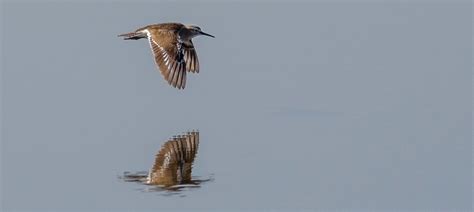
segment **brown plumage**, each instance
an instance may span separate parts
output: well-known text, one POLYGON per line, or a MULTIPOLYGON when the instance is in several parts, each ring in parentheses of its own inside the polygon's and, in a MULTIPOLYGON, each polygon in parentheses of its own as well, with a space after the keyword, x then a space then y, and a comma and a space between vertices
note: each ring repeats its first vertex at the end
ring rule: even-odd
POLYGON ((175 137, 167 141, 156 156, 155 162, 149 173, 147 180, 147 184, 170 186, 181 184, 187 184, 192 183, 191 175, 192 171, 192 167, 199 145, 199 132, 191 132, 184 135, 175 137))
POLYGON ((134 32, 119 35, 120 37, 124 37, 125 40, 137 40, 143 38, 148 38, 149 43, 154 56, 154 60, 165 80, 167 80, 170 85, 179 89, 184 89, 186 84, 186 73, 188 72, 199 73, 199 62, 196 51, 192 42, 192 38, 199 35, 213 36, 203 32, 199 27, 191 25, 185 25, 178 23, 165 23, 159 24, 149 25, 138 29, 134 32))

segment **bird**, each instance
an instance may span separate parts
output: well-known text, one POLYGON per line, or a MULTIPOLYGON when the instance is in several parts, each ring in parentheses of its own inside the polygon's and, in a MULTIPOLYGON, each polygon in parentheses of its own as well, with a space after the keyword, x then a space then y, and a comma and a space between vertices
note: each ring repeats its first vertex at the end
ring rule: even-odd
POLYGON ((157 155, 156 155, 154 164, 150 170, 146 179, 145 183, 149 185, 159 185, 167 187, 177 185, 188 184, 192 184, 193 182, 191 178, 192 166, 198 150, 199 142, 199 132, 193 131, 185 134, 173 137, 163 144, 157 155))
POLYGON ((136 40, 144 38, 147 38, 154 57, 155 64, 160 71, 165 80, 172 86, 179 89, 184 89, 186 85, 186 72, 199 73, 199 62, 192 38, 201 35, 208 36, 213 38, 216 37, 202 31, 201 28, 195 25, 187 25, 179 23, 161 23, 159 24, 153 24, 142 27, 132 32, 117 35, 118 37, 122 37, 126 40, 136 40))

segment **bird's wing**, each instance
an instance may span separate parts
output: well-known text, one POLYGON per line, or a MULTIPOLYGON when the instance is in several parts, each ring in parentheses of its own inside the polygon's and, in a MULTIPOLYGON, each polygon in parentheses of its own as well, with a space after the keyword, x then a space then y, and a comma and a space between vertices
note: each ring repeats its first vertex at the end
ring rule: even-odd
POLYGON ((184 43, 178 42, 178 38, 175 32, 169 30, 150 29, 146 29, 150 32, 152 30, 152 33, 147 33, 152 51, 154 55, 154 59, 162 74, 169 84, 179 89, 184 89, 186 82, 186 71, 195 72, 199 72, 199 64, 194 46, 191 41, 184 43))
POLYGON ((155 62, 163 76, 168 83, 174 87, 181 89, 185 88, 186 80, 186 64, 183 58, 183 53, 179 51, 178 46, 178 41, 177 37, 174 32, 166 30, 154 30, 150 33, 151 29, 147 29, 148 38, 152 51, 154 55, 155 62))
POLYGON ((190 39, 189 43, 184 43, 183 48, 184 46, 184 55, 186 63, 186 67, 187 71, 195 73, 199 73, 199 63, 196 51, 193 44, 191 40, 190 39))
POLYGON ((187 183, 191 181, 191 174, 192 164, 196 155, 199 143, 199 132, 192 132, 182 136, 176 137, 166 142, 162 147, 156 156, 154 165, 150 171, 150 175, 149 184, 156 184, 168 186, 175 185, 179 183, 187 183))

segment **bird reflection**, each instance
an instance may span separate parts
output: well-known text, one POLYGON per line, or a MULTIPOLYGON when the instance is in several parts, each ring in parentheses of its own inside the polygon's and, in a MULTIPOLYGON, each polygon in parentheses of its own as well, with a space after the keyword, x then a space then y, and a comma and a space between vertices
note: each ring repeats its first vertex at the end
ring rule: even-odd
POLYGON ((199 142, 199 132, 190 132, 185 135, 174 137, 166 142, 156 156, 155 162, 147 178, 147 184, 170 186, 178 184, 187 184, 191 183, 192 164, 193 164, 198 148, 199 142))
POLYGON ((123 180, 131 182, 139 182, 150 185, 158 185, 166 188, 170 188, 179 185, 197 185, 202 182, 210 180, 200 180, 192 179, 192 167, 198 150, 199 142, 199 132, 195 131, 189 132, 182 135, 175 136, 164 143, 155 158, 154 164, 149 172, 140 172, 132 174, 127 172, 124 175, 123 180))

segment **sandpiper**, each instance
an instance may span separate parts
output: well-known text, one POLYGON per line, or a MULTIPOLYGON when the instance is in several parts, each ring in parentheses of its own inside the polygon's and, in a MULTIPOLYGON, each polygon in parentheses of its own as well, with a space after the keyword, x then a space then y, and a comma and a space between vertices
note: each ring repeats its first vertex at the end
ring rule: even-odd
POLYGON ((193 25, 186 25, 179 23, 163 23, 150 25, 140 28, 133 32, 117 35, 120 37, 124 37, 125 40, 137 40, 143 38, 147 38, 154 56, 155 62, 161 73, 167 82, 174 87, 180 89, 184 89, 186 82, 186 72, 199 73, 199 61, 192 40, 195 37, 199 35, 214 36, 201 31, 200 27, 193 25))

